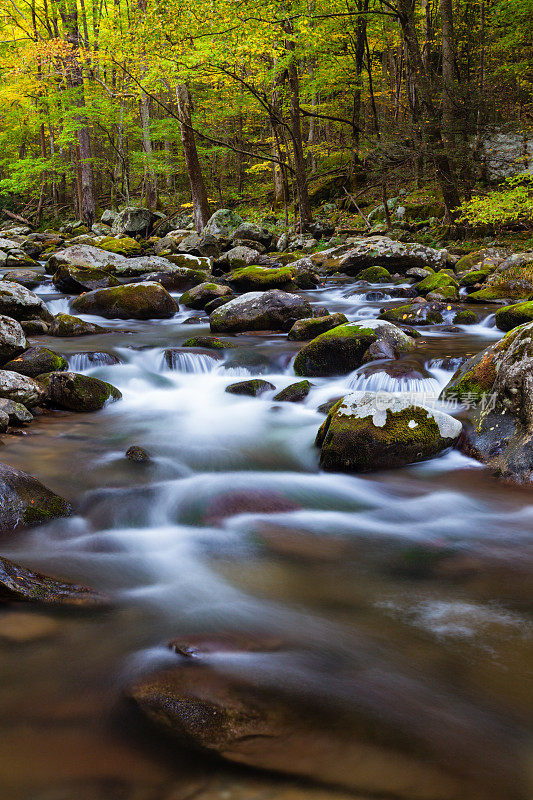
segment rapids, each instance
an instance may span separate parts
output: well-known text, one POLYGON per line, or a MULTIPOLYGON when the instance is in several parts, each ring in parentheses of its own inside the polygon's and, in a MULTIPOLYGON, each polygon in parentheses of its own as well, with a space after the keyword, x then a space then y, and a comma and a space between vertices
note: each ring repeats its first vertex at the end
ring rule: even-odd
MULTIPOLYGON (((53 786, 74 785, 71 799, 109 797, 90 792, 95 781, 114 781, 139 791, 130 797, 165 798, 162 788, 197 769, 196 761, 152 750, 143 731, 114 711, 122 686, 135 675, 170 658, 163 644, 170 638, 191 632, 248 631, 282 636, 312 652, 357 662, 363 641, 373 663, 407 666, 429 686, 467 697, 480 710, 495 709, 521 722, 529 701, 524 676, 532 636, 521 574, 532 548, 533 508, 528 490, 499 484, 476 462, 454 451, 433 461, 390 472, 353 476, 319 472, 314 437, 324 418, 319 406, 354 389, 414 392, 420 398, 435 398, 450 378, 459 357, 476 353, 500 335, 487 308, 484 322, 452 332, 423 327, 416 351, 401 360, 403 370, 386 370, 382 361, 333 379, 312 378, 312 389, 303 403, 275 403, 272 390, 255 399, 224 393, 236 376, 260 376, 281 389, 296 381, 291 363, 299 345, 275 334, 225 337, 237 347, 222 351, 178 350, 188 337, 209 334, 206 319, 183 307, 172 320, 140 322, 83 317, 112 329, 111 333, 71 340, 39 337, 34 340, 66 354, 71 369, 105 379, 119 388, 124 399, 95 414, 55 413, 38 418, 23 437, 5 437, 1 460, 31 473, 75 504, 77 514, 3 541, 2 554, 47 573, 82 582, 111 593, 116 605, 112 612, 66 616, 36 613, 38 634, 19 642, 4 636, 1 619, 0 754, 0 796, 13 800, 67 797, 46 792, 53 786), (134 443, 150 452, 151 464, 131 464, 123 454, 134 443), (449 554, 448 569, 425 570, 432 557, 449 554)), ((335 282, 306 294, 312 302, 356 320, 377 316, 382 306, 402 304, 381 285, 371 294, 351 284, 335 282)), ((260 681, 307 682, 335 702, 350 702, 346 686, 328 685, 327 666, 260 658, 248 655, 238 668, 256 672, 260 681)), ((69 300, 49 289, 39 291, 53 313, 69 311, 69 300)), ((417 712, 403 709, 413 726, 417 712)), ((430 699, 423 697, 424 708, 430 720, 430 699)))

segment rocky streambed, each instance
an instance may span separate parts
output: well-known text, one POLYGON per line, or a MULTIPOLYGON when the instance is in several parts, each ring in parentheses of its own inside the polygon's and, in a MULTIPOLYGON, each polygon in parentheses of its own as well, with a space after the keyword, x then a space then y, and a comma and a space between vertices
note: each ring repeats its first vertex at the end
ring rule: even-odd
POLYGON ((57 798, 321 798, 523 798, 527 796, 528 664, 530 660, 532 327, 528 319, 531 255, 484 251, 461 256, 383 237, 347 237, 346 242, 274 241, 271 233, 218 212, 203 238, 184 230, 140 240, 121 228, 73 238, 60 233, 4 232, 7 272, 0 284, 0 400, 3 423, 0 590, 2 794, 15 800, 57 798), (235 764, 266 771, 251 774, 235 764))

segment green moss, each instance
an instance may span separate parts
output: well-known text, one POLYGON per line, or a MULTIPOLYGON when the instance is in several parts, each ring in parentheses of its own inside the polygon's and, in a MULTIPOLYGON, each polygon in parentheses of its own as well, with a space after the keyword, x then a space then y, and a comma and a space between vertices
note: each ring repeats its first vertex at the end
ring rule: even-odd
POLYGON ((70 504, 58 496, 52 496, 48 499, 46 499, 45 504, 32 505, 28 505, 23 509, 22 520, 24 524, 29 525, 36 524, 60 517, 70 516, 71 510, 70 504))
POLYGON ((472 324, 476 324, 477 320, 477 315, 472 311, 468 310, 464 310, 459 312, 454 316, 453 321, 454 324, 464 324, 468 325, 472 324))
POLYGON ((378 318, 391 322, 418 326, 422 326, 443 323, 443 318, 441 312, 437 308, 428 307, 427 304, 407 304, 381 312, 378 318))
POLYGON ((142 253, 141 245, 134 239, 130 237, 123 237, 119 239, 115 239, 114 237, 108 237, 97 243, 98 247, 106 251, 126 256, 136 256, 142 253))
POLYGON ((456 280, 450 276, 447 272, 441 271, 430 275, 417 284, 416 288, 419 293, 423 295, 432 292, 440 292, 448 287, 453 287, 456 291, 458 288, 458 284, 456 280))
POLYGON ((483 283, 491 272, 487 270, 474 270, 469 272, 468 272, 459 279, 460 286, 467 287, 472 286, 479 283, 483 283))
POLYGON ((231 343, 224 341, 216 337, 205 336, 207 337, 198 336, 200 337, 193 337, 187 340, 183 343, 182 347, 191 347, 209 349, 217 350, 232 349, 235 347, 231 343))
POLYGON ((289 266, 285 266, 278 268, 268 268, 256 266, 248 266, 234 270, 226 275, 227 282, 235 288, 241 290, 266 290, 284 287, 287 287, 294 283, 294 275, 293 271, 289 266))
POLYGON ((391 275, 389 271, 383 267, 376 266, 374 267, 368 267, 357 274, 356 280, 362 280, 375 283, 387 282, 391 280, 391 275))
POLYGON ((495 316, 496 322, 496 326, 503 331, 509 331, 520 325, 533 321, 533 301, 523 302, 503 307, 497 311, 495 316))

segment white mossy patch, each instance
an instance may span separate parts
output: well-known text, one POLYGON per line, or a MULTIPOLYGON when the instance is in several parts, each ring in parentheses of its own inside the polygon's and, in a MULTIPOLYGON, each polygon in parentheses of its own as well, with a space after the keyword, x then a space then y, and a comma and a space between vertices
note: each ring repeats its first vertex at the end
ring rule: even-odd
MULTIPOLYGON (((363 419, 367 417, 372 417, 372 422, 375 427, 384 427, 387 420, 387 412, 394 414, 399 413, 408 409, 413 411, 426 411, 428 419, 434 420, 438 426, 440 435, 447 439, 457 439, 462 429, 462 423, 444 412, 433 409, 421 404, 413 403, 411 395, 389 394, 385 392, 354 392, 344 398, 336 413, 340 415, 363 419)), ((418 424, 412 419, 409 424, 409 428, 413 428, 418 424)))

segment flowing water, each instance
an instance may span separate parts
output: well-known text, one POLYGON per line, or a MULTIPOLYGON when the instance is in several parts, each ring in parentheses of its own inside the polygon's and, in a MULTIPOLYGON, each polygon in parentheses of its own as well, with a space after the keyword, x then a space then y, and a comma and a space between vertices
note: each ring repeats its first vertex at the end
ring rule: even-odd
MULTIPOLYGON (((31 473, 75 504, 76 515, 3 540, 1 553, 40 571, 85 583, 110 593, 116 602, 113 611, 72 615, 10 610, 0 616, 0 713, 0 796, 9 800, 132 798, 170 798, 168 787, 210 770, 209 764, 150 745, 150 738, 116 707, 123 686, 140 672, 169 658, 164 642, 181 634, 245 631, 279 635, 304 648, 356 661, 365 647, 371 658, 418 675, 429 690, 466 698, 476 709, 500 713, 519 729, 531 704, 526 677, 531 644, 525 564, 531 554, 533 519, 530 491, 498 483, 477 463, 454 451, 425 464, 358 477, 320 472, 314 438, 325 416, 317 408, 353 389, 407 391, 432 398, 449 379, 460 357, 479 351, 500 335, 487 309, 485 322, 452 332, 423 327, 416 351, 391 368, 378 362, 343 377, 312 380, 313 388, 304 403, 275 403, 273 390, 256 399, 224 393, 227 384, 259 374, 279 390, 295 381, 291 360, 299 347, 280 334, 226 336, 237 347, 222 352, 178 350, 188 337, 209 333, 206 317, 183 309, 171 320, 143 322, 90 319, 112 328, 113 333, 78 339, 35 339, 65 353, 72 369, 108 380, 121 390, 124 399, 95 414, 50 413, 38 418, 21 437, 5 437, 1 460, 31 473), (133 444, 143 446, 152 456, 151 464, 132 464, 123 454, 133 444), (14 618, 28 638, 15 640, 5 633, 6 622, 14 618), (427 569, 435 555, 446 554, 443 569, 427 569)), ((306 294, 312 302, 357 320, 376 316, 383 305, 398 304, 381 285, 373 294, 345 282, 334 283, 306 294)), ((346 686, 329 684, 320 671, 307 670, 306 681, 336 701, 351 702, 346 686)), ((282 677, 287 686, 302 680, 301 664, 283 662, 282 677)), ((281 680, 279 663, 250 663, 272 680, 281 680)), ((53 313, 68 310, 68 298, 43 292, 53 313)), ((412 725, 431 711, 431 699, 420 700, 412 725)), ((442 718, 435 724, 456 725, 452 704, 442 718)), ((232 787, 249 779, 236 774, 232 787)))

